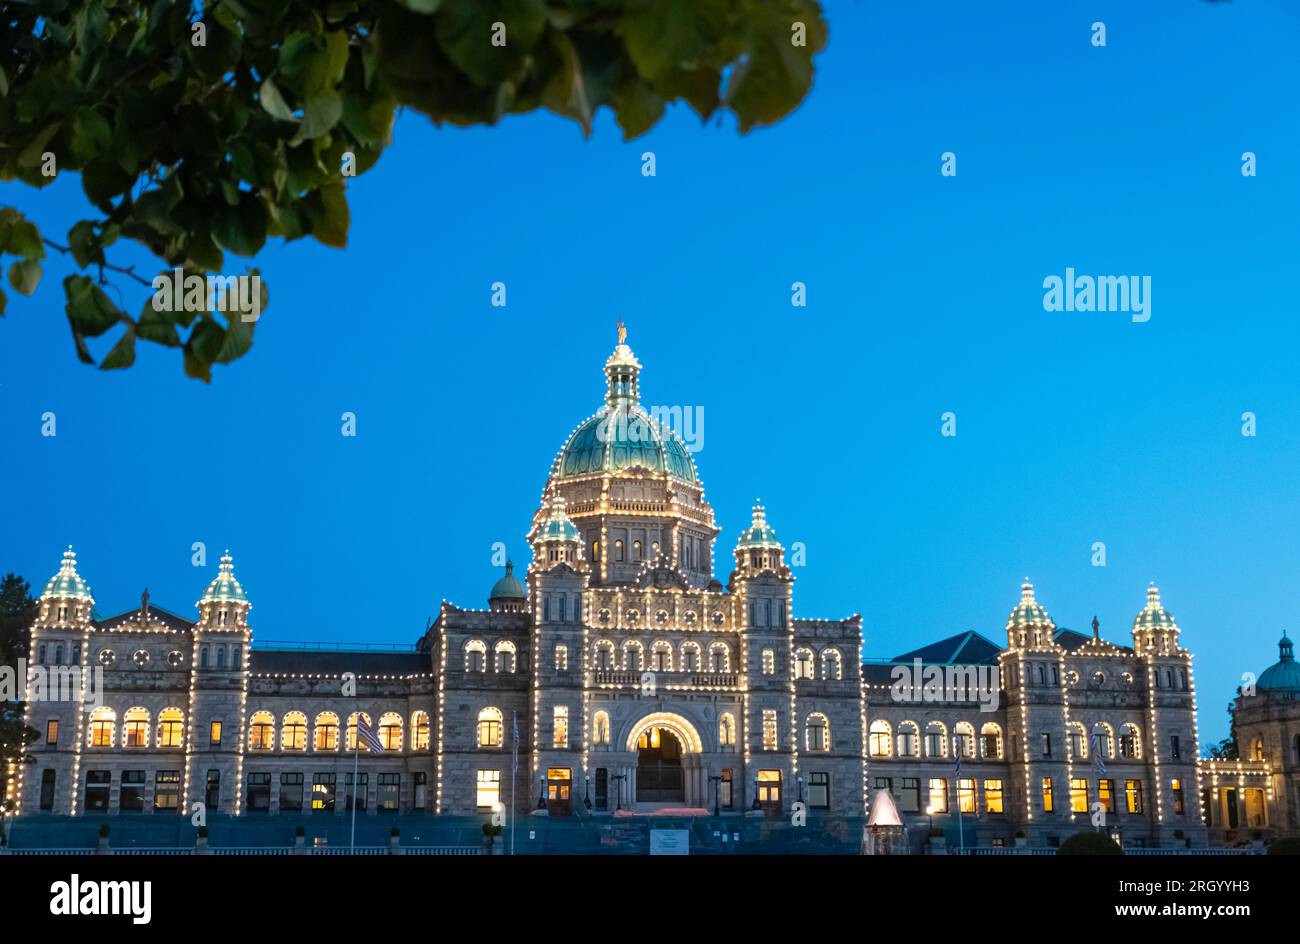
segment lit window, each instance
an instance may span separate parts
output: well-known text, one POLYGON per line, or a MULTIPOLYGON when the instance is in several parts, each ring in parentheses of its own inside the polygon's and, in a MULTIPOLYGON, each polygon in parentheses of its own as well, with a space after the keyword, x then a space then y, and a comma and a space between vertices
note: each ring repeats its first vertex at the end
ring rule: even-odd
POLYGON ((562 644, 557 644, 555 648, 555 667, 556 671, 563 672, 568 670, 568 649, 566 645, 562 644))
POLYGON ((482 748, 498 748, 502 746, 503 730, 503 719, 502 712, 494 707, 486 707, 479 712, 477 722, 477 747, 482 748))
POLYGON ((339 723, 338 716, 331 712, 325 712, 317 715, 314 724, 313 748, 317 751, 335 751, 338 747, 338 729, 339 723))
POLYGON ((940 778, 931 778, 929 782, 929 804, 927 812, 931 814, 948 813, 948 785, 946 779, 940 778))
POLYGON ((767 648, 762 651, 762 674, 767 675, 773 675, 775 672, 775 655, 774 650, 767 648))
POLYGON ((1054 812, 1053 782, 1050 777, 1044 777, 1041 784, 1043 808, 1045 813, 1050 813, 1054 812))
POLYGON ((1125 780, 1126 809, 1129 814, 1139 814, 1143 812, 1142 793, 1142 782, 1139 780, 1125 780))
POLYGON ((501 772, 497 770, 477 770, 476 806, 481 809, 495 809, 500 801, 500 788, 501 772))
POLYGON ((757 778, 758 782, 758 798, 760 803, 774 805, 779 805, 781 801, 781 770, 759 770, 757 778))
POLYGON ((1115 812, 1114 793, 1114 781, 1109 779, 1098 779, 1098 792, 1099 800, 1106 812, 1111 813, 1115 812))
POLYGON ((609 727, 610 723, 608 714, 603 711, 597 711, 593 718, 593 743, 598 744, 609 744, 609 727))
POLYGON ((719 742, 720 746, 732 746, 735 744, 736 732, 736 725, 735 718, 729 713, 725 713, 721 715, 719 723, 719 742))
POLYGON ((417 711, 412 714, 411 722, 412 738, 412 749, 417 751, 428 750, 430 742, 430 725, 428 713, 422 711, 417 711))
POLYGON ((1004 814, 1003 793, 1003 785, 1001 779, 986 779, 984 783, 985 809, 988 814, 1004 814))
POLYGON ((1171 780, 1171 790, 1173 795, 1174 805, 1174 815, 1184 815, 1184 800, 1182 784, 1180 779, 1175 778, 1171 780))
POLYGON ((393 712, 389 712, 382 715, 379 721, 378 735, 380 743, 385 751, 401 751, 403 747, 403 725, 401 716, 393 712))
POLYGON ((124 718, 123 747, 148 747, 149 712, 141 707, 134 707, 125 711, 124 718))
POLYGON ((1071 812, 1078 813, 1088 813, 1088 782, 1086 778, 1071 778, 1070 783, 1070 804, 1071 812))
POLYGON ((763 749, 769 751, 774 751, 778 748, 777 712, 772 709, 764 709, 762 715, 763 749))
POLYGON ((250 725, 249 749, 256 751, 265 751, 274 749, 274 716, 268 711, 259 711, 253 714, 250 725))
POLYGON ((878 719, 871 722, 869 729, 869 754, 874 757, 892 757, 892 734, 890 726, 886 721, 878 719))
POLYGON ((553 747, 557 749, 567 749, 569 740, 568 729, 568 706, 553 706, 553 747))
POLYGON ((286 714, 283 719, 281 729, 281 749, 289 751, 302 751, 306 749, 307 720, 305 714, 299 711, 293 711, 286 714))
POLYGON ((963 813, 976 813, 976 793, 975 780, 968 778, 959 778, 957 782, 958 790, 959 809, 963 813))
POLYGON ((222 721, 212 721, 210 725, 210 746, 215 747, 220 746, 222 735, 222 721))
POLYGON ((90 728, 90 746, 95 747, 112 747, 114 743, 116 715, 113 710, 105 707, 101 707, 94 710, 91 715, 90 728))
POLYGON ((47 723, 46 742, 51 746, 56 745, 58 740, 59 726, 58 720, 51 719, 47 723))
POLYGON ((160 712, 157 737, 157 747, 183 747, 183 713, 179 708, 169 707, 160 712))

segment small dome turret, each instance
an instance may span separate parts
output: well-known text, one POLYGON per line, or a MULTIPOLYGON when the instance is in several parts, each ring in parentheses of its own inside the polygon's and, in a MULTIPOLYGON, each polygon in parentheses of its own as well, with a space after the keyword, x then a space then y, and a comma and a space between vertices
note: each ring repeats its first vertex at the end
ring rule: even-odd
POLYGON ((240 583, 233 574, 233 560, 227 548, 220 560, 218 574, 209 584, 197 605, 202 606, 209 603, 233 603, 248 604, 248 599, 240 583))
POLYGON ((782 549, 782 547, 776 536, 775 530, 767 523, 765 509, 761 502, 756 502, 752 510, 752 518, 751 525, 740 533, 737 544, 737 549, 768 548, 782 549))
POLYGON ((1158 587, 1152 581, 1147 591, 1147 604, 1137 615, 1134 620, 1133 628, 1135 632, 1142 629, 1157 630, 1178 629, 1173 615, 1162 606, 1158 587))
POLYGON ((1264 671, 1257 680, 1257 691, 1300 692, 1300 665, 1295 662, 1293 651, 1293 644, 1284 631, 1279 644, 1279 661, 1264 671))
POLYGON ((505 566, 506 572, 492 587, 489 598, 489 608, 493 610, 508 610, 521 611, 526 607, 528 595, 526 586, 513 575, 513 561, 508 559, 505 566))
POLYGON ((76 555, 70 544, 68 549, 64 552, 60 569, 47 583, 40 597, 41 600, 52 599, 74 600, 92 604, 94 602, 90 588, 76 571, 76 555))
POLYGON ((1026 578, 1021 587, 1021 600, 1013 609, 1009 615, 1006 629, 1030 626, 1049 626, 1054 628, 1054 623, 1045 608, 1036 601, 1033 584, 1026 578))

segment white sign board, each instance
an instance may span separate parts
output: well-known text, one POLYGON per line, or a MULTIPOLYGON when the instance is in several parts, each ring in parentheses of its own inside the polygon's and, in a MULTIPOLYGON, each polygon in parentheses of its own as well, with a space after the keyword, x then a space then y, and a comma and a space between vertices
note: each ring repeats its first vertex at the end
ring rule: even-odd
POLYGON ((683 829, 650 829, 650 855, 689 855, 689 830, 683 829))

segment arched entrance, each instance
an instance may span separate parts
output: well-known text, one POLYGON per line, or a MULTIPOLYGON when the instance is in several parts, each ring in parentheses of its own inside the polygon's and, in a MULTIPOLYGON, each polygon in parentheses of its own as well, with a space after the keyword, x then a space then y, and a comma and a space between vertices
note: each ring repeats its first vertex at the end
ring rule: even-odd
POLYGON ((690 721, 679 715, 667 712, 657 712, 642 719, 630 731, 625 748, 630 752, 635 752, 637 757, 634 799, 636 803, 686 803, 690 792, 687 769, 702 751, 702 743, 697 731, 690 721), (698 755, 688 760, 691 754, 698 755))

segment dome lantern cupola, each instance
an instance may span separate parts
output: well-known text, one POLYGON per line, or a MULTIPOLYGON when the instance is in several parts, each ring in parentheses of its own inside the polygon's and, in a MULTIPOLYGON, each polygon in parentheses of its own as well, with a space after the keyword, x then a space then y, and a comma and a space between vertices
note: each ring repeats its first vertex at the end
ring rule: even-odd
POLYGON ((41 619, 49 622, 66 623, 90 617, 94 600, 90 588, 78 573, 76 566, 76 555, 70 544, 62 557, 60 569, 47 583, 39 599, 42 606, 40 613, 41 619))
POLYGON ((233 558, 227 548, 220 559, 218 573, 208 585, 197 604, 200 611, 200 623, 204 628, 223 629, 236 629, 244 627, 251 605, 243 588, 233 572, 233 558))
POLYGON ((561 562, 577 569, 582 557, 582 535, 567 514, 567 503, 563 495, 556 493, 550 498, 544 510, 544 516, 534 528, 531 538, 534 549, 534 560, 536 565, 548 570, 561 562))
POLYGON ((1295 662, 1293 651, 1293 644, 1284 631, 1279 643, 1279 661, 1267 669, 1259 676, 1256 686, 1258 691, 1300 693, 1300 665, 1295 662))
POLYGON ((1177 650, 1179 630, 1174 617, 1162 604, 1159 590, 1155 583, 1151 582, 1147 590, 1147 604, 1134 618, 1132 630, 1135 642, 1135 651, 1142 653, 1158 650, 1165 655, 1177 650))
POLYGON ((767 521, 765 509, 760 500, 756 500, 752 510, 751 524, 739 534, 735 551, 738 570, 742 572, 760 572, 764 570, 780 570, 784 565, 784 548, 777 539, 775 530, 767 521))
POLYGON ((623 323, 619 321, 618 328, 619 343, 605 364, 605 371, 607 382, 606 403, 610 409, 639 405, 639 395, 638 382, 641 365, 626 342, 627 331, 623 323))
POLYGON ((1021 586, 1021 597, 1019 602, 1010 612, 1006 626, 1010 648, 1022 648, 1028 645, 1037 647, 1052 644, 1054 639, 1055 625, 1047 611, 1036 599, 1033 585, 1026 576, 1021 586))
POLYGON ((513 560, 507 560, 505 567, 505 574, 492 587, 489 598, 489 609, 495 612, 522 612, 526 610, 528 597, 527 590, 523 583, 513 575, 513 560))

